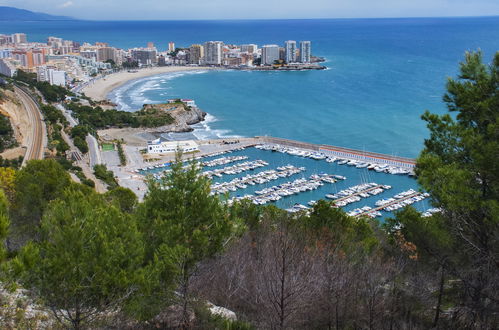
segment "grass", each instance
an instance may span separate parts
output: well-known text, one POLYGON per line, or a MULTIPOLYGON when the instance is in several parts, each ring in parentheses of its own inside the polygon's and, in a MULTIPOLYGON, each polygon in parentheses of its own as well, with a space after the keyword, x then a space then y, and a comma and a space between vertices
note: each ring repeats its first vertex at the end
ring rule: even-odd
POLYGON ((114 144, 110 143, 104 143, 106 144, 102 144, 102 150, 105 151, 114 151, 115 149, 114 144))

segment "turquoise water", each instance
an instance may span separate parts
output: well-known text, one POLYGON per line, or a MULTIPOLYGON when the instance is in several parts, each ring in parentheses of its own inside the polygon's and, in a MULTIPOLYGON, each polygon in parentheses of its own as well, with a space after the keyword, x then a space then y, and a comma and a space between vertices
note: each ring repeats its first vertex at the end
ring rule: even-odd
MULTIPOLYGON (((312 40, 313 54, 326 57, 329 70, 301 72, 258 72, 222 71, 191 74, 181 73, 146 79, 124 86, 111 95, 123 109, 134 110, 146 103, 164 102, 168 98, 193 98, 202 109, 210 114, 207 122, 197 126, 195 135, 200 138, 240 136, 269 135, 315 143, 322 143, 415 158, 421 150, 427 131, 419 116, 427 109, 438 114, 446 111, 442 101, 447 77, 455 75, 465 50, 481 48, 488 60, 499 47, 499 18, 465 18, 458 19, 327 20, 288 22, 263 22, 270 27, 265 42, 274 42, 291 38, 312 40)), ((265 37, 254 32, 249 36, 241 36, 240 42, 252 40, 260 41, 265 37)), ((236 28, 239 23, 225 23, 236 28)), ((229 35, 237 33, 232 30, 229 35)))
MULTIPOLYGON (((333 174, 345 176, 347 180, 341 180, 333 184, 326 183, 318 189, 282 198, 273 204, 284 209, 292 207, 296 202, 305 205, 312 200, 325 199, 325 194, 334 194, 343 189, 363 183, 375 182, 379 184, 392 186, 392 188, 379 194, 348 205, 342 209, 348 211, 365 206, 373 207, 376 201, 384 198, 388 198, 408 189, 418 189, 416 181, 412 178, 405 175, 394 175, 372 171, 366 168, 360 169, 351 166, 334 163, 328 163, 324 160, 316 160, 253 148, 233 152, 222 156, 247 155, 249 159, 225 165, 204 168, 204 170, 212 170, 241 163, 245 161, 264 160, 270 164, 264 167, 234 175, 224 175, 220 178, 215 176, 212 182, 228 182, 238 177, 242 177, 248 174, 252 175, 263 171, 275 169, 280 166, 291 164, 297 167, 306 167, 305 171, 287 178, 282 178, 262 184, 248 185, 248 188, 230 192, 230 197, 241 196, 248 194, 253 194, 257 191, 301 178, 308 178, 314 174, 333 174)), ((412 205, 417 209, 423 212, 431 207, 429 200, 423 200, 412 205)), ((202 161, 223 157, 221 156, 206 157, 202 161)), ((163 169, 155 169, 145 172, 158 173, 163 169)), ((392 213, 382 211, 383 218, 392 213)))
POLYGON ((159 49, 166 49, 168 41, 175 41, 178 47, 211 40, 222 40, 228 43, 282 44, 284 40, 311 40, 313 54, 327 58, 328 71, 271 73, 265 72, 211 72, 204 74, 187 74, 152 82, 148 79, 122 91, 121 105, 125 108, 135 109, 147 102, 161 102, 170 97, 194 98, 200 107, 211 115, 209 122, 199 127, 198 136, 237 136, 269 135, 319 143, 324 143, 397 155, 415 157, 421 150, 427 131, 420 117, 425 109, 438 113, 445 113, 445 106, 441 101, 447 77, 456 75, 458 66, 466 50, 482 49, 487 61, 499 48, 499 17, 477 18, 346 19, 330 20, 249 20, 227 21, 119 21, 11 22, 0 25, 0 33, 26 32, 30 41, 45 41, 48 36, 53 35, 80 42, 105 41, 114 46, 126 48, 146 45, 147 40, 154 42, 159 49))

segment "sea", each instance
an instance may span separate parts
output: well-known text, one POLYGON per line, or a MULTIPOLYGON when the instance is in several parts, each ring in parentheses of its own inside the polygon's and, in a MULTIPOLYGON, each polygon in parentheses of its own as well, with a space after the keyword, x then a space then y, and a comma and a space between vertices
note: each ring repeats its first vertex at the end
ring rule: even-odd
POLYGON ((260 46, 266 44, 283 45, 285 40, 311 40, 313 55, 325 58, 328 69, 323 71, 289 72, 258 72, 228 71, 177 73, 144 79, 127 84, 110 94, 122 110, 135 111, 145 103, 158 103, 170 98, 193 98, 198 106, 209 114, 206 121, 196 127, 195 135, 199 138, 266 135, 415 158, 422 149, 428 133, 425 124, 420 118, 425 110, 441 114, 447 111, 442 99, 448 77, 457 77, 459 65, 466 51, 482 50, 485 62, 490 62, 494 53, 499 50, 499 17, 465 17, 458 18, 325 19, 311 20, 233 20, 211 21, 95 21, 1 22, 0 33, 25 32, 30 41, 45 41, 49 35, 79 42, 106 42, 115 47, 127 48, 144 46, 152 41, 158 49, 165 50, 171 40, 180 48, 211 40, 221 40, 228 44, 255 43, 260 46))
MULTIPOLYGON (((166 21, 81 21, 17 22, 1 23, 0 33, 25 32, 30 41, 45 41, 48 36, 56 36, 82 43, 106 42, 119 48, 144 47, 152 41, 159 50, 166 50, 169 42, 175 42, 177 47, 185 47, 211 40, 219 40, 229 44, 255 43, 260 46, 267 44, 283 45, 285 40, 311 40, 312 54, 326 59, 327 70, 315 71, 276 72, 232 71, 228 70, 173 73, 132 81, 111 92, 110 97, 122 110, 133 111, 140 109, 144 103, 160 103, 171 98, 192 98, 208 115, 205 121, 195 126, 194 132, 180 135, 170 134, 163 137, 175 139, 239 137, 265 135, 408 157, 418 157, 429 133, 421 117, 425 110, 439 114, 448 112, 442 98, 445 93, 447 80, 458 76, 459 64, 467 51, 481 51, 485 62, 490 62, 499 48, 499 16, 491 17, 357 19, 279 20, 166 21)), ((340 185, 346 187, 371 180, 394 186, 393 192, 397 194, 401 189, 418 188, 415 180, 407 177, 372 173, 365 170, 350 173, 342 168, 312 162, 307 165, 314 173, 336 171, 351 178, 340 185)), ((290 162, 301 163, 295 157, 271 156, 271 168, 290 162)), ((320 197, 316 191, 311 196, 279 202, 282 207, 320 197)), ((263 158, 262 153, 251 151, 252 157, 263 158)), ((381 197, 390 197, 388 192, 381 197)))

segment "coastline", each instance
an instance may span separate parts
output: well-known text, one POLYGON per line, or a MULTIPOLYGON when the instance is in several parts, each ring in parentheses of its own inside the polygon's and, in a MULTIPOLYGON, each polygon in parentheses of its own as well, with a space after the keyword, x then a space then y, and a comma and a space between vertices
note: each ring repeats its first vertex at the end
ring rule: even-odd
POLYGON ((197 67, 175 66, 166 66, 164 67, 157 67, 134 70, 132 70, 137 72, 122 71, 110 74, 92 82, 82 88, 81 92, 95 101, 102 101, 106 100, 109 93, 130 81, 147 77, 170 73, 189 71, 214 70, 220 70, 220 68, 210 67, 197 67))

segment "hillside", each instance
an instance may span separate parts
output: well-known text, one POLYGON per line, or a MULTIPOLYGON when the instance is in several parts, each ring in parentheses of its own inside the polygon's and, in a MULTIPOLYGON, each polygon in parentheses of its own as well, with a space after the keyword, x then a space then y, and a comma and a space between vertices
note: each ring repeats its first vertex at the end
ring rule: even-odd
POLYGON ((56 16, 44 13, 33 12, 28 10, 5 6, 0 6, 0 21, 30 21, 34 20, 39 21, 45 21, 68 20, 73 20, 73 18, 64 16, 56 16))

